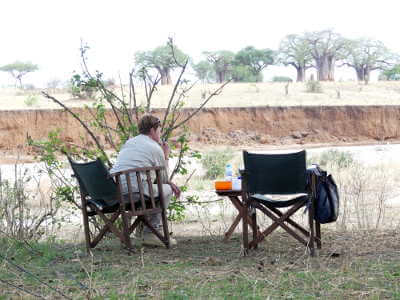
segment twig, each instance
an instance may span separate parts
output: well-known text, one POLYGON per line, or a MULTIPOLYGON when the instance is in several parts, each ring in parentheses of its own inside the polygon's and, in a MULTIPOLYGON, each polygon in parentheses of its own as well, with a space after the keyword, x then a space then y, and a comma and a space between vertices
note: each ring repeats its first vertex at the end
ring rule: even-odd
POLYGON ((14 284, 0 278, 0 282, 2 282, 6 284, 22 291, 28 294, 32 295, 41 299, 47 299, 42 296, 34 293, 14 284))
POLYGON ((171 172, 170 180, 172 180, 172 179, 177 172, 181 163, 183 156, 184 152, 183 147, 180 147, 180 151, 178 156, 178 160, 172 173, 171 172))
POLYGON ((67 299, 73 299, 60 292, 58 289, 54 288, 30 272, 21 267, 15 263, 8 259, 4 256, 0 254, 0 258, 1 258, 6 261, 11 265, 21 272, 25 273, 29 275, 34 278, 42 284, 46 286, 52 290, 56 292, 67 299))
POLYGON ((50 95, 44 91, 42 91, 42 93, 46 98, 50 99, 55 102, 61 106, 68 112, 85 128, 88 133, 92 138, 95 142, 97 146, 102 153, 104 157, 109 165, 110 166, 112 165, 108 158, 108 157, 104 150, 102 146, 97 139, 93 133, 88 127, 78 116, 62 103, 54 97, 50 95))
POLYGON ((130 107, 132 110, 132 106, 131 103, 133 99, 133 107, 135 115, 136 121, 138 124, 139 122, 139 120, 137 103, 135 87, 133 80, 134 70, 132 69, 133 70, 129 73, 130 97, 130 103, 131 107, 130 107))
POLYGON ((189 177, 186 179, 184 185, 186 186, 190 180, 192 176, 193 176, 196 171, 197 170, 193 170, 189 177))
POLYGON ((145 267, 144 258, 144 249, 143 246, 140 250, 140 255, 141 265, 143 269, 145 267))
MULTIPOLYGON (((117 130, 109 126, 108 126, 106 118, 104 118, 104 124, 97 122, 97 123, 100 128, 105 130, 105 138, 107 138, 112 147, 116 150, 117 148, 114 142, 112 135, 110 131, 112 131, 116 134, 117 130)), ((94 113, 90 110, 89 109, 89 113, 93 118, 94 120, 98 120, 97 119, 94 113)))
POLYGON ((120 73, 118 74, 119 76, 120 87, 122 99, 125 104, 125 96, 123 87, 122 80, 120 73))
POLYGON ((220 199, 205 201, 197 201, 193 200, 187 201, 181 201, 181 203, 199 204, 204 204, 213 203, 220 202, 225 200, 224 198, 220 198, 220 199))
MULTIPOLYGON (((43 255, 43 253, 39 251, 38 251, 31 246, 24 238, 23 241, 29 248, 29 250, 25 245, 24 247, 29 251, 33 253, 40 254, 38 255, 43 255)), ((17 239, 8 234, 2 230, 0 228, 0 232, 2 233, 9 238, 17 242, 19 242, 21 241, 17 239)))
MULTIPOLYGON (((111 108, 117 121, 118 128, 122 130, 125 135, 126 133, 125 128, 118 114, 119 112, 120 114, 121 110, 115 106, 113 102, 111 100, 112 98, 118 100, 121 104, 125 112, 129 112, 128 111, 124 102, 117 96, 111 91, 107 90, 104 86, 100 81, 98 81, 99 87, 100 85, 100 90, 104 97, 104 98, 111 108)), ((128 114, 128 118, 131 122, 129 113, 126 114, 128 114)))
POLYGON ((173 91, 171 95, 165 112, 164 117, 162 124, 162 129, 164 129, 165 123, 171 107, 172 102, 175 96, 176 91, 181 81, 181 79, 186 69, 188 62, 188 60, 187 59, 184 65, 183 65, 177 81, 176 82, 174 86, 173 91))
POLYGON ((192 113, 185 119, 176 125, 171 129, 171 131, 181 126, 188 121, 202 109, 207 103, 211 98, 217 95, 222 91, 223 87, 227 85, 232 80, 228 80, 210 94, 208 98, 192 113))

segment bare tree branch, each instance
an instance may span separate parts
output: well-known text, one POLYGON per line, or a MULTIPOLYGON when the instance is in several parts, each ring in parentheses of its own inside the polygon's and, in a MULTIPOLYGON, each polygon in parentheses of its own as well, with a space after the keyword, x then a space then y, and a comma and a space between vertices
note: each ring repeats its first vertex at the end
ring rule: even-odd
POLYGON ((181 126, 191 119, 194 115, 198 113, 208 102, 211 98, 217 95, 219 95, 222 90, 231 80, 228 80, 210 94, 208 98, 191 114, 185 119, 173 127, 172 130, 173 130, 181 126))
POLYGON ((59 105, 61 106, 75 118, 84 128, 88 133, 92 139, 93 139, 96 144, 98 148, 102 153, 107 162, 110 167, 112 165, 108 158, 108 157, 103 147, 99 142, 93 133, 83 121, 72 111, 61 102, 52 96, 47 93, 43 91, 42 90, 42 94, 47 98, 55 102, 59 105))
POLYGON ((188 62, 188 60, 187 59, 183 67, 182 68, 178 78, 174 86, 173 91, 168 102, 168 103, 164 116, 162 123, 162 129, 164 129, 166 121, 166 119, 169 113, 171 106, 172 103, 175 96, 175 94, 180 83, 181 83, 181 79, 186 69, 188 62))

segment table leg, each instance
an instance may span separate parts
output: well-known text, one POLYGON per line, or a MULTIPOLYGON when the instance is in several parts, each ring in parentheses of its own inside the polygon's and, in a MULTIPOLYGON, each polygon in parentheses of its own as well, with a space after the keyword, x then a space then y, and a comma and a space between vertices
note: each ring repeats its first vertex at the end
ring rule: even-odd
MULTIPOLYGON (((234 220, 232 224, 228 230, 225 234, 224 241, 227 241, 230 237, 240 221, 243 217, 243 208, 244 206, 242 202, 237 196, 229 196, 229 198, 239 213, 234 220)), ((248 223, 252 229, 254 228, 253 223, 253 218, 246 214, 246 218, 248 223)), ((257 235, 261 233, 258 228, 257 226, 257 235)))
POLYGON ((229 239, 232 234, 234 230, 235 229, 242 218, 241 214, 239 213, 236 217, 235 219, 228 230, 225 234, 224 240, 225 242, 229 239))

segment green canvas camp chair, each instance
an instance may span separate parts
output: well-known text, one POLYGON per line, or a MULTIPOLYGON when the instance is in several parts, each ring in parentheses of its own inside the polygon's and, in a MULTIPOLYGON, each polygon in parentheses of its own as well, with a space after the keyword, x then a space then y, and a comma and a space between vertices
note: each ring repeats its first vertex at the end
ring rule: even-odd
POLYGON ((86 243, 88 252, 97 245, 107 232, 112 232, 119 238, 121 242, 131 249, 132 247, 130 236, 133 231, 141 222, 146 226, 169 248, 170 242, 167 220, 165 210, 165 205, 160 173, 163 167, 149 167, 132 169, 112 174, 109 174, 106 168, 100 159, 94 161, 83 163, 74 162, 69 156, 68 158, 75 176, 79 184, 81 199, 81 205, 86 243), (104 225, 94 237, 91 233, 89 226, 89 217, 98 215, 104 222, 104 225), (163 234, 157 231, 148 221, 147 216, 153 214, 161 213, 163 226, 163 234), (121 176, 126 176, 128 185, 129 197, 121 196, 121 176), (159 196, 155 198, 155 194, 152 189, 151 172, 156 172, 156 182, 158 186, 159 196), (130 177, 137 177, 139 184, 139 193, 132 193, 130 177), (150 187, 150 196, 143 195, 142 177, 144 176, 150 187), (122 229, 118 229, 115 223, 120 218, 122 218, 122 229), (134 220, 131 225, 129 220, 134 220), (129 177, 129 173, 134 174, 129 177))
MULTIPOLYGON (((251 248, 257 248, 257 245, 276 229, 280 227, 301 243, 305 245, 310 251, 311 255, 314 255, 314 241, 319 249, 321 246, 320 223, 314 222, 314 192, 315 188, 307 188, 306 175, 306 153, 304 150, 299 152, 283 154, 266 154, 250 153, 243 150, 244 170, 241 171, 242 175, 242 196, 245 203, 245 213, 252 212, 253 238, 249 243, 248 236, 248 222, 246 218, 243 218, 243 244, 245 253, 251 248), (293 214, 306 205, 308 205, 308 230, 296 222, 291 218, 293 214), (272 220, 272 224, 257 234, 257 227, 256 212, 261 212, 272 220), (284 200, 280 200, 274 195, 284 196, 284 200)), ((315 186, 315 179, 313 176, 311 186, 315 186)))

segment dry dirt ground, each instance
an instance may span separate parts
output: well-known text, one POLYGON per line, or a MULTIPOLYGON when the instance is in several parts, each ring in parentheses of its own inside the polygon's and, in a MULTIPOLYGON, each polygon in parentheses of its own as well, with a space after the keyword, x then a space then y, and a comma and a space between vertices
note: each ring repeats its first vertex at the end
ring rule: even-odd
MULTIPOLYGON (((222 93, 207 103, 206 107, 245 107, 265 105, 272 106, 310 106, 343 105, 398 105, 400 101, 400 82, 394 81, 384 81, 372 82, 367 85, 353 81, 321 82, 322 93, 308 93, 306 83, 290 83, 288 95, 284 92, 286 83, 273 82, 253 83, 230 83, 223 89, 222 93)), ((47 99, 42 95, 40 90, 18 90, 11 88, 2 88, 0 92, 0 110, 38 109, 59 108, 56 104, 47 99)), ((218 88, 219 84, 197 84, 189 91, 185 107, 198 107, 206 96, 218 88)), ((47 89, 46 91, 65 103, 69 107, 80 107, 84 104, 89 104, 91 101, 74 99, 66 89, 47 89)), ((165 107, 170 96, 173 86, 160 86, 152 99, 152 107, 157 108, 165 107)), ((144 104, 145 95, 142 86, 137 86, 137 96, 138 102, 144 104)), ((116 87, 115 92, 120 94, 120 89, 116 87)))

